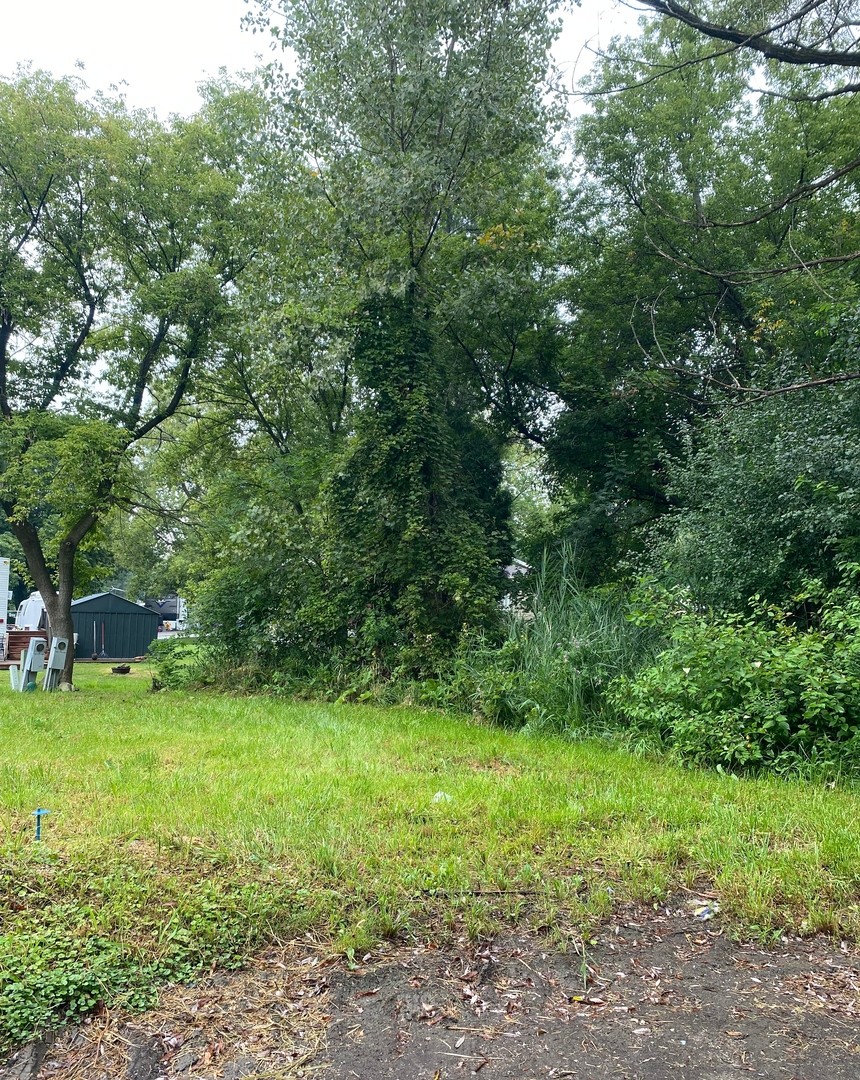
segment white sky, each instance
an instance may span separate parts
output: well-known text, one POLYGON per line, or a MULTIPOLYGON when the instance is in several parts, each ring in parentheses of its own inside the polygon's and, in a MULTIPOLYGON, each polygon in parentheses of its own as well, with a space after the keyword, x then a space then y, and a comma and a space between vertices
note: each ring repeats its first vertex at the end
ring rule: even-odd
MULTIPOLYGON (((121 89, 133 107, 154 108, 163 119, 171 112, 189 114, 200 105, 196 84, 223 66, 231 72, 253 68, 271 55, 266 37, 241 29, 241 19, 249 8, 243 0, 34 0, 0 0, 0 75, 12 75, 18 63, 29 61, 56 76, 80 75, 92 90, 121 89), (74 67, 79 60, 84 66, 83 72, 74 67)), ((583 46, 590 39, 606 45, 612 32, 635 26, 635 14, 616 0, 582 0, 582 7, 565 16, 565 31, 555 51, 557 60, 568 75, 582 76, 590 63, 583 46)))

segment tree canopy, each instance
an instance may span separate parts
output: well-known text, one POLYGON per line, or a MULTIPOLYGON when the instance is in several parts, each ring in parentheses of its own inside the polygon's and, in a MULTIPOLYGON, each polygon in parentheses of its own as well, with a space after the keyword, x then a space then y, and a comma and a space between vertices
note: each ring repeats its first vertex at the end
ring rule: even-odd
MULTIPOLYGON (((258 338, 259 354, 237 384, 236 403, 255 401, 247 415, 258 447, 266 446, 264 471, 293 476, 292 497, 283 500, 280 530, 300 552, 292 587, 271 607, 279 612, 268 633, 293 644, 304 664, 332 649, 356 662, 421 670, 454 645, 463 627, 493 618, 510 549, 506 496, 501 487, 501 450, 510 424, 528 425, 519 409, 487 411, 493 397, 529 396, 516 382, 537 303, 511 287, 512 273, 525 282, 536 260, 510 260, 535 242, 533 212, 542 197, 532 178, 546 165, 546 135, 556 115, 545 97, 549 46, 555 31, 544 2, 346 4, 315 1, 261 5, 260 16, 296 58, 296 76, 272 76, 279 135, 298 163, 299 230, 285 241, 263 286, 270 332, 258 338), (282 406, 253 386, 273 349, 282 355, 266 386, 290 385, 290 416, 310 413, 324 424, 311 438, 326 467, 308 464, 307 445, 287 435, 282 406), (517 297, 509 311, 492 295, 497 285, 517 297), (277 281, 290 281, 287 303, 277 281)), ((207 594, 217 621, 223 620, 224 605, 211 588, 207 594)), ((226 591, 236 592, 229 558, 223 570, 226 591)))
POLYGON ((614 41, 580 88, 590 108, 571 121, 551 61, 556 8, 544 0, 399 0, 261 0, 248 17, 282 44, 286 58, 252 81, 209 85, 200 115, 164 125, 111 99, 87 99, 74 82, 26 72, 1 84, 0 211, 5 245, 0 270, 0 395, 3 509, 60 627, 88 546, 106 548, 138 587, 177 588, 193 597, 203 639, 228 662, 313 681, 321 670, 411 678, 439 672, 472 633, 496 634, 513 553, 537 566, 545 549, 574 550, 581 584, 615 583, 646 571, 697 590, 698 602, 737 608, 749 587, 783 604, 809 574, 832 586, 854 542, 853 464, 836 460, 853 424, 860 227, 857 211, 857 97, 851 86, 854 14, 850 3, 767 5, 753 16, 722 1, 687 8, 654 0, 637 34, 614 41))
POLYGON ((0 500, 47 608, 54 633, 70 639, 75 559, 82 543, 127 489, 130 452, 176 413, 199 368, 219 349, 233 285, 247 258, 254 229, 241 197, 241 178, 230 142, 212 114, 164 127, 147 114, 128 112, 120 102, 101 98, 87 102, 73 80, 55 80, 39 72, 22 71, 15 79, 0 82, 0 462, 0 500))

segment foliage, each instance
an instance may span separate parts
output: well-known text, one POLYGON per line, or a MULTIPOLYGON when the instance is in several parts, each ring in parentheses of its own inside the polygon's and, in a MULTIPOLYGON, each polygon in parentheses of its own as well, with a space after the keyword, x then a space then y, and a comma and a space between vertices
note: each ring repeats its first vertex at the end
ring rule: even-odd
POLYGON ((360 662, 417 671, 430 670, 452 649, 463 625, 491 626, 501 591, 502 567, 508 560, 507 499, 502 491, 498 447, 469 415, 468 400, 460 405, 421 316, 408 301, 373 305, 367 315, 355 345, 355 373, 372 398, 373 405, 357 413, 353 438, 325 486, 323 509, 329 527, 322 547, 327 588, 321 620, 329 624, 341 649, 350 646, 360 662))
MULTIPOLYGON (((617 227, 626 221, 650 240, 655 268, 661 264, 667 290, 660 307, 686 301, 694 312, 702 299, 698 290, 683 294, 694 283, 715 297, 716 309, 702 345, 716 345, 739 315, 749 331, 774 328, 758 305, 774 303, 785 326, 802 338, 801 319, 792 317, 786 301, 793 297, 802 308, 852 288, 850 259, 857 223, 851 200, 859 179, 850 132, 860 104, 854 95, 828 96, 828 72, 813 68, 757 67, 750 55, 730 49, 714 54, 698 33, 668 20, 649 20, 639 37, 617 42, 585 83, 594 110, 577 124, 577 139, 594 179, 622 196, 610 219, 617 227)), ((649 351, 657 351, 657 337, 644 318, 636 322, 649 351)), ((665 337, 668 364, 674 363, 670 336, 665 337)))
MULTIPOLYGON (((287 669, 371 663, 380 672, 433 670, 454 647, 463 626, 491 624, 509 550, 507 497, 502 488, 501 451, 514 409, 496 426, 487 414, 487 387, 499 362, 516 369, 521 349, 504 338, 506 329, 534 323, 533 270, 538 249, 530 242, 546 221, 542 145, 554 115, 542 92, 554 29, 544 0, 457 5, 435 0, 392 5, 311 1, 261 5, 260 18, 297 57, 297 81, 274 73, 271 87, 282 138, 302 164, 300 233, 286 237, 273 262, 262 332, 244 334, 254 353, 224 415, 246 409, 252 432, 252 483, 268 487, 264 477, 279 472, 285 484, 279 497, 241 509, 238 532, 259 535, 261 520, 278 522, 257 548, 232 552, 245 569, 230 565, 225 551, 201 585, 198 607, 203 628, 223 626, 235 656, 254 654, 253 637, 287 669), (339 373, 341 392, 325 401, 309 400, 315 427, 289 430, 276 391, 284 376, 266 368, 265 351, 284 336, 298 346, 286 357, 289 368, 339 373), (502 340, 473 331, 476 313, 483 312, 502 340), (313 273, 296 272, 307 252, 313 273)), ((314 380, 295 378, 296 400, 308 402, 314 380)))
MULTIPOLYGON (((129 459, 136 444, 175 413, 199 369, 216 354, 234 283, 253 243, 254 224, 235 146, 214 103, 207 114, 164 127, 148 113, 127 111, 122 102, 99 97, 86 102, 75 79, 58 80, 24 68, 14 78, 0 80, 0 442, 0 503, 27 561, 30 574, 43 597, 54 632, 70 638, 75 569, 82 543, 115 503, 129 495, 129 459)), ((71 655, 64 677, 71 678, 71 655)))
POLYGON ((758 594, 770 602, 789 607, 809 577, 819 579, 829 588, 839 584, 839 559, 856 558, 860 541, 860 398, 854 384, 767 398, 740 407, 725 403, 686 437, 686 455, 669 465, 668 490, 680 507, 664 521, 650 554, 651 567, 665 580, 687 584, 698 602, 725 611, 741 611, 751 595, 758 594))
POLYGON ((819 626, 799 629, 790 613, 755 598, 746 614, 717 616, 694 609, 682 592, 643 595, 635 620, 642 625, 671 625, 672 644, 650 664, 632 675, 621 675, 611 686, 607 700, 636 735, 650 735, 679 756, 693 763, 740 771, 767 767, 781 769, 815 766, 819 772, 839 768, 840 761, 856 768, 860 739, 860 655, 856 637, 860 622, 860 606, 855 587, 857 567, 852 565, 850 583, 827 593, 818 585, 797 599, 820 604, 819 626))
POLYGON ((652 655, 657 633, 628 621, 628 601, 621 588, 584 589, 577 577, 576 552, 564 547, 555 559, 545 559, 533 581, 507 611, 501 641, 467 634, 457 655, 453 685, 454 698, 467 703, 477 714, 507 726, 526 726, 530 731, 561 731, 570 735, 596 734, 605 731, 604 694, 612 678, 632 671, 652 655))
MULTIPOLYGON (((133 1009, 154 1005, 159 986, 168 981, 189 982, 214 964, 227 969, 238 965, 264 935, 280 926, 292 929, 289 900, 231 883, 183 883, 182 894, 172 896, 175 907, 172 919, 157 928, 160 941, 155 955, 136 945, 91 931, 86 922, 84 896, 113 893, 113 903, 122 905, 126 917, 142 922, 146 919, 141 906, 153 901, 151 880, 135 868, 116 866, 87 873, 81 868, 61 870, 60 896, 54 897, 35 866, 13 884, 20 891, 24 888, 31 904, 41 896, 53 918, 62 917, 61 925, 38 917, 28 927, 0 937, 0 1038, 8 1044, 26 1041, 35 1034, 82 1019, 104 1001, 120 1001, 133 1009)), ((0 871, 0 895, 8 895, 13 886, 9 861, 0 871)))
MULTIPOLYGON (((736 4, 721 2, 683 6, 675 0, 645 0, 646 5, 666 17, 676 19, 717 42, 716 50, 724 51, 728 42, 731 49, 747 49, 782 64, 853 69, 858 66, 856 46, 858 19, 856 4, 851 0, 833 0, 829 3, 780 2, 759 4, 751 16, 744 11, 741 19, 736 4), (744 24, 752 16, 756 22, 744 24)), ((851 93, 857 90, 856 84, 838 79, 835 93, 851 93)))
POLYGON ((196 674, 196 661, 199 656, 199 648, 195 638, 179 637, 165 637, 151 642, 148 651, 148 658, 155 671, 153 690, 158 683, 163 687, 178 688, 193 682, 196 674))
POLYGON ((574 138, 583 174, 571 193, 565 240, 568 253, 562 293, 570 318, 569 345, 550 384, 559 401, 546 441, 548 468, 557 499, 551 536, 566 535, 578 545, 589 582, 615 578, 627 554, 645 551, 650 525, 677 504, 667 487, 666 458, 681 453, 680 433, 696 428, 716 387, 741 400, 785 384, 789 374, 800 382, 857 370, 853 358, 834 366, 824 326, 849 313, 857 300, 856 276, 850 260, 858 249, 856 148, 849 134, 857 124, 858 96, 816 97, 830 86, 828 74, 818 69, 759 68, 743 50, 716 50, 694 31, 668 19, 645 22, 641 35, 614 42, 583 87, 591 110, 575 122, 574 138))
POLYGON ((549 64, 549 47, 558 28, 550 20, 552 5, 543 0, 492 0, 488 3, 452 3, 448 0, 406 0, 390 6, 367 0, 263 0, 258 18, 296 57, 297 78, 275 81, 289 134, 315 162, 314 179, 323 202, 333 211, 331 243, 341 260, 340 275, 349 287, 360 274, 365 298, 375 294, 403 295, 459 234, 471 234, 475 214, 493 197, 498 184, 486 182, 490 164, 507 181, 545 139, 549 111, 542 94, 549 64))

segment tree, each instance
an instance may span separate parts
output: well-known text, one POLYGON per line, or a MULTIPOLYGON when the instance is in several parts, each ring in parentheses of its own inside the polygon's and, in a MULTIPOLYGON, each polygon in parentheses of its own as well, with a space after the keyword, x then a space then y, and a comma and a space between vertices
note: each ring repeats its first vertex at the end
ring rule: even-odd
POLYGON ((285 130, 312 166, 317 225, 309 246, 325 247, 328 266, 303 293, 307 306, 341 311, 341 339, 351 359, 351 403, 344 449, 320 489, 318 511, 320 588, 301 612, 331 649, 345 648, 386 670, 403 659, 415 669, 454 642, 464 623, 486 621, 499 595, 508 540, 499 456, 504 437, 487 422, 485 409, 500 351, 464 338, 474 279, 497 270, 504 251, 485 242, 517 228, 515 196, 540 160, 550 114, 542 95, 553 31, 545 0, 492 0, 488 3, 453 3, 448 0, 405 0, 393 5, 371 0, 262 3, 260 18, 296 56, 297 82, 277 81, 285 130), (456 282, 464 266, 472 266, 472 276, 456 282), (495 250, 492 271, 480 265, 495 250))
MULTIPOLYGON (((594 111, 577 121, 575 139, 583 174, 574 193, 565 294, 572 324, 568 354, 557 391, 564 407, 558 410, 546 444, 551 472, 563 496, 557 523, 576 541, 598 577, 625 555, 646 545, 650 523, 679 504, 666 487, 666 460, 681 453, 680 433, 694 433, 716 390, 741 400, 789 388, 780 381, 791 370, 798 386, 857 378, 856 361, 845 353, 836 364, 824 330, 857 302, 852 254, 858 247, 854 129, 859 101, 849 96, 810 102, 750 91, 754 61, 740 49, 716 56, 689 27, 653 19, 638 38, 615 42, 587 83, 594 111)), ((792 69, 793 86, 813 89, 821 75, 792 69)))
MULTIPOLYGON (((599 77, 587 91, 587 96, 621 95, 640 100, 640 92, 668 80, 670 85, 697 85, 705 78, 715 87, 729 73, 744 84, 744 107, 757 130, 768 116, 770 130, 781 137, 785 161, 771 158, 764 174, 739 174, 748 197, 732 206, 713 202, 678 221, 698 229, 702 242, 710 231, 755 232, 758 225, 770 225, 774 233, 789 237, 793 214, 806 221, 814 208, 827 214, 834 204, 850 207, 860 163, 850 132, 857 119, 859 83, 844 81, 843 69, 860 66, 860 53, 852 31, 860 16, 854 0, 811 0, 805 3, 763 5, 753 17, 725 2, 700 6, 699 14, 670 0, 643 0, 664 18, 647 23, 642 41, 615 42, 599 77), (728 44, 714 49, 712 38, 728 44)), ((782 251, 770 265, 723 267, 723 275, 738 282, 779 275, 831 270, 860 257, 860 249, 851 235, 839 235, 835 244, 812 250, 796 250, 782 239, 782 251)), ((663 256, 681 261, 688 255, 664 246, 663 256)), ((737 141, 726 128, 727 144, 737 141)))
MULTIPOLYGON (((54 635, 71 639, 75 565, 82 544, 128 486, 130 454, 178 410, 201 365, 216 355, 232 286, 244 262, 250 218, 241 198, 242 179, 232 150, 213 113, 164 127, 147 114, 128 112, 120 101, 85 101, 76 82, 27 71, 0 83, 0 485, 0 502, 45 602, 54 635)), ((74 659, 71 650, 63 678, 70 681, 74 659)))
MULTIPOLYGON (((741 611, 753 595, 789 609, 813 578, 826 589, 836 588, 843 579, 844 562, 856 563, 860 550, 860 458, 858 386, 848 383, 767 396, 740 406, 730 398, 715 399, 713 412, 686 433, 681 449, 667 465, 667 488, 678 508, 650 534, 648 566, 663 578, 690 587, 697 602, 722 611, 741 611)), ((829 343, 835 368, 843 362, 839 354, 857 352, 858 319, 856 314, 828 327, 823 336, 829 343)))
MULTIPOLYGON (((860 69, 860 49, 857 32, 860 22, 860 11, 855 0, 795 0, 759 5, 754 13, 733 3, 698 5, 699 10, 681 5, 674 0, 642 0, 643 4, 670 19, 674 20, 711 39, 724 43, 729 50, 746 50, 768 60, 790 65, 860 69)), ((855 92, 860 84, 840 86, 834 93, 855 92)))
POLYGON ((652 537, 651 563, 664 579, 689 584, 698 602, 723 611, 742 611, 752 595, 791 609, 811 579, 819 581, 826 590, 840 583, 839 560, 857 560, 860 525, 857 508, 860 450, 856 436, 858 415, 857 389, 833 386, 817 392, 810 391, 772 398, 739 408, 730 408, 706 421, 686 454, 669 468, 669 487, 681 508, 663 523, 662 538, 652 537))

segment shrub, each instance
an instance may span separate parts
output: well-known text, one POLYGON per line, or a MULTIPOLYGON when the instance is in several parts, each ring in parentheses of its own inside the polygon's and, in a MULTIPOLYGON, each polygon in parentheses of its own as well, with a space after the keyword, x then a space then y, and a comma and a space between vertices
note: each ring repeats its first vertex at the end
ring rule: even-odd
POLYGON ((181 638, 177 637, 157 640, 150 643, 149 654, 157 679, 164 687, 179 688, 195 681, 198 674, 195 662, 198 658, 199 647, 195 639, 181 638))
POLYGON ((608 702, 632 735, 651 737, 692 763, 739 770, 796 767, 807 761, 829 762, 853 757, 860 748, 860 647, 855 638, 860 625, 860 600, 847 585, 827 595, 815 586, 793 600, 818 609, 816 624, 803 630, 796 626, 792 614, 753 597, 746 613, 720 616, 695 610, 684 591, 643 596, 634 618, 641 625, 670 625, 672 643, 652 663, 633 674, 623 674, 614 680, 607 695, 608 702))
MULTIPOLYGON (((668 464, 668 492, 680 507, 657 525, 651 548, 651 569, 665 582, 689 585, 697 601, 724 612, 739 611, 754 593, 786 608, 812 577, 833 589, 839 585, 841 560, 857 557, 860 523, 860 388, 850 383, 768 398, 740 407, 727 405, 688 433, 685 456, 668 464)), ((788 371, 781 376, 787 382, 799 377, 788 371)))

